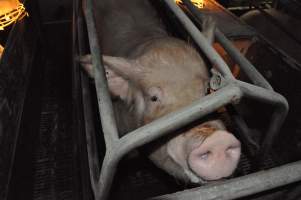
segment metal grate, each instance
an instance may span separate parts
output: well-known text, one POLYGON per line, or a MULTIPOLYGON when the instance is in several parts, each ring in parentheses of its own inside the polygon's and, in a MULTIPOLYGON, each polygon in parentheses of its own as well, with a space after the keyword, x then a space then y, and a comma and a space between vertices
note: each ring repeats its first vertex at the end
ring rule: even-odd
POLYGON ((73 199, 73 191, 72 187, 73 173, 72 174, 73 169, 72 165, 73 161, 72 136, 70 132, 66 131, 64 127, 66 122, 63 120, 60 112, 62 112, 60 104, 59 93, 59 84, 63 84, 59 81, 55 80, 55 78, 60 71, 58 70, 58 66, 48 65, 45 71, 45 78, 43 86, 45 92, 43 100, 40 124, 40 134, 37 143, 37 150, 35 154, 34 192, 34 200, 61 200, 73 199))

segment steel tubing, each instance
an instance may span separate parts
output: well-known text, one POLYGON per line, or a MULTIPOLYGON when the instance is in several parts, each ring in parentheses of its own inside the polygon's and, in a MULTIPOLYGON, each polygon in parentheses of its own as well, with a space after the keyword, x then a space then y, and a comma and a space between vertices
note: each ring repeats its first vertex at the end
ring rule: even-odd
POLYGON ((85 13, 89 39, 90 49, 92 57, 92 62, 94 69, 95 81, 95 85, 97 93, 98 103, 100 116, 104 137, 105 137, 106 145, 109 149, 113 145, 114 141, 118 140, 118 133, 116 125, 116 121, 114 116, 114 112, 109 92, 105 74, 105 70, 102 62, 100 49, 97 34, 93 12, 93 4, 92 0, 87 0, 86 10, 85 13))
POLYGON ((164 0, 165 2, 177 17, 182 24, 189 33, 200 48, 210 61, 213 66, 217 68, 222 75, 226 77, 224 78, 234 79, 234 78, 229 68, 225 62, 209 43, 207 39, 204 36, 199 30, 186 15, 177 5, 174 0, 164 0))
POLYGON ((279 167, 273 168, 269 170, 258 172, 237 178, 232 179, 222 182, 188 190, 184 191, 157 197, 151 199, 154 200, 215 200, 219 199, 224 200, 228 200, 246 196, 289 184, 301 180, 301 161, 288 164, 279 167))

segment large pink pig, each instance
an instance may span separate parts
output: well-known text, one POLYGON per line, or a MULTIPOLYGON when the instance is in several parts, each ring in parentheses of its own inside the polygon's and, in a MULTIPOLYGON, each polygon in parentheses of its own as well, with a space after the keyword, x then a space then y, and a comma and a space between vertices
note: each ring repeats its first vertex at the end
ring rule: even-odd
MULTIPOLYGON (((103 55, 103 61, 106 69, 109 88, 112 96, 115 100, 115 107, 118 111, 117 120, 121 132, 127 132, 152 121, 166 114, 188 105, 205 95, 205 84, 209 78, 208 70, 204 61, 193 47, 182 40, 169 36, 149 1, 145 0, 106 0, 97 2, 95 8, 97 27, 103 55)), ((220 120, 214 120, 197 124, 192 127, 180 130, 179 134, 173 133, 171 137, 156 144, 149 157, 156 165, 172 175, 184 181, 196 183, 223 178, 231 175, 235 169, 240 157, 240 142, 228 131, 220 120)), ((81 64, 91 77, 93 77, 93 68, 90 54, 81 58, 81 64)), ((204 33, 210 41, 213 37, 214 24, 207 20, 204 24, 204 33)))

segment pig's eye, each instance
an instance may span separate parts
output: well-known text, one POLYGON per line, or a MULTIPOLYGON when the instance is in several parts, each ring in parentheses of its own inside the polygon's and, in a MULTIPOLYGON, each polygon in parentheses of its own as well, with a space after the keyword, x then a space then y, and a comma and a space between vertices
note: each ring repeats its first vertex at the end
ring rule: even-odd
POLYGON ((154 102, 158 101, 158 97, 156 96, 151 96, 150 100, 153 102, 154 102))
POLYGON ((155 86, 150 88, 149 88, 147 92, 148 98, 149 101, 152 102, 156 103, 160 101, 161 101, 162 97, 162 92, 161 88, 155 86))

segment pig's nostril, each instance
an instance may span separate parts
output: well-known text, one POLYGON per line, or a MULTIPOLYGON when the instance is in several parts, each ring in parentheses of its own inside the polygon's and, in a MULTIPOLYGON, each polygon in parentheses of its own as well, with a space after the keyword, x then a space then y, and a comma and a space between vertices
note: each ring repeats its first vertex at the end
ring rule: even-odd
POLYGON ((239 156, 240 152, 240 146, 230 146, 230 147, 226 149, 226 156, 229 157, 236 157, 236 155, 239 156))
POLYGON ((209 150, 208 152, 204 153, 203 153, 199 155, 200 159, 205 160, 207 160, 211 153, 209 150))

